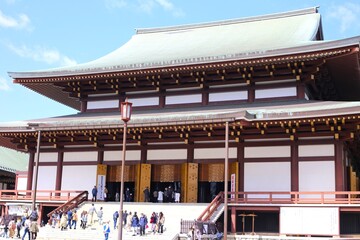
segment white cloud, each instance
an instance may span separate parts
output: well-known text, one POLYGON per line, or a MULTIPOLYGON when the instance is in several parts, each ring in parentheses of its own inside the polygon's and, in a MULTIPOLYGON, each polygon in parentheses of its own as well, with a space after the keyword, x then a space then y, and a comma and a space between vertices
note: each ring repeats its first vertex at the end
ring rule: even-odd
POLYGON ((50 65, 70 66, 78 63, 74 60, 64 55, 62 55, 59 51, 52 49, 44 48, 46 47, 37 46, 30 48, 24 45, 20 46, 16 46, 12 44, 8 44, 8 48, 15 53, 21 57, 25 58, 29 58, 39 62, 44 62, 50 65))
POLYGON ((105 3, 106 7, 110 9, 115 8, 122 8, 126 6, 127 4, 126 0, 105 0, 105 3))
POLYGON ((25 14, 19 14, 17 18, 5 15, 0 9, 0 27, 9 28, 28 29, 29 29, 30 21, 29 17, 25 14))
POLYGON ((360 12, 360 4, 350 3, 351 2, 346 2, 341 5, 335 5, 331 6, 329 10, 328 17, 333 18, 339 21, 340 21, 340 32, 343 33, 350 29, 353 25, 358 25, 358 24, 360 20, 359 16, 360 12))
POLYGON ((142 11, 149 13, 151 13, 155 7, 160 7, 165 11, 170 12, 173 16, 177 17, 185 15, 184 14, 184 13, 181 9, 176 7, 170 0, 138 0, 139 6, 142 11))
POLYGON ((10 87, 6 79, 1 77, 0 78, 0 91, 4 90, 5 91, 11 90, 10 89, 10 87))

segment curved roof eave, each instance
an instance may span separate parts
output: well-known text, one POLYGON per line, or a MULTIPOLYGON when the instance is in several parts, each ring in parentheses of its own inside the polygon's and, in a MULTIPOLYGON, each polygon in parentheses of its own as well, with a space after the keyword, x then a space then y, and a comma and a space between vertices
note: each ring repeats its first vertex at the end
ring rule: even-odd
POLYGON ((140 30, 126 43, 116 50, 94 61, 73 66, 30 72, 8 72, 11 78, 34 78, 68 76, 125 71, 198 64, 265 57, 286 54, 291 50, 302 52, 302 48, 313 45, 318 45, 319 41, 314 41, 321 27, 321 16, 314 8, 290 12, 236 20, 221 21, 212 23, 188 25, 167 28, 140 30))

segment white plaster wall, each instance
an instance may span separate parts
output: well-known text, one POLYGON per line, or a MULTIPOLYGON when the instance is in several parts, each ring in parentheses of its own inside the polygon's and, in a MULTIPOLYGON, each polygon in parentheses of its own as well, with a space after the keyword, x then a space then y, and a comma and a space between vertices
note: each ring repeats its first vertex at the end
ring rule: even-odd
MULTIPOLYGON (((225 148, 198 148, 194 149, 194 159, 218 159, 225 158, 225 148)), ((229 158, 237 158, 237 148, 229 148, 229 158)))
POLYGON ((133 107, 150 106, 154 106, 159 105, 159 97, 152 97, 148 98, 132 98, 129 100, 132 104, 133 102, 133 107))
POLYGON ((187 159, 187 149, 159 149, 155 150, 148 150, 147 153, 147 159, 150 160, 180 160, 187 159))
POLYGON ((89 152, 64 152, 64 157, 63 161, 66 162, 77 162, 88 161, 92 161, 96 162, 98 157, 98 152, 96 151, 93 151, 89 152))
POLYGON ((299 191, 335 191, 335 165, 334 161, 299 161, 299 191))
POLYGON ((15 189, 20 190, 27 190, 27 177, 20 177, 22 178, 18 178, 17 185, 15 189))
POLYGON ((246 100, 248 97, 248 92, 246 91, 234 91, 230 92, 213 93, 209 93, 209 102, 225 101, 238 100, 246 100))
POLYGON ((335 154, 335 146, 332 144, 325 144, 323 145, 300 145, 299 148, 299 156, 302 157, 308 157, 327 156, 334 156, 335 154))
MULTIPOLYGON (((122 160, 122 151, 104 151, 104 161, 118 161, 122 160)), ((140 160, 141 158, 141 151, 137 150, 126 150, 126 161, 130 160, 135 161, 140 160)))
POLYGON ((87 104, 87 109, 89 110, 94 109, 98 109, 115 108, 119 108, 119 100, 104 100, 100 101, 88 101, 87 104))
MULTIPOLYGON (((56 176, 56 171, 57 167, 55 166, 39 166, 38 173, 38 179, 37 190, 55 190, 56 176)), ((44 195, 44 193, 39 192, 38 195, 44 195)), ((45 193, 45 195, 48 195, 48 193, 45 193)), ((34 173, 35 173, 35 169, 34 168, 34 173)), ((34 174, 34 179, 35 177, 35 175, 34 174)))
POLYGON ((259 158, 278 157, 290 157, 291 155, 291 150, 290 146, 261 146, 263 147, 257 146, 259 147, 245 147, 244 152, 244 157, 247 158, 259 158))
MULTIPOLYGON (((255 191, 271 191, 269 192, 278 191, 291 191, 291 169, 290 162, 258 162, 254 163, 244 163, 244 192, 255 191)), ((259 197, 259 195, 255 195, 252 197, 259 197)))
POLYGON ((192 94, 190 95, 169 96, 166 96, 165 102, 166 105, 179 104, 194 103, 198 103, 202 101, 202 95, 200 94, 192 94))
POLYGON ((97 165, 93 165, 89 166, 63 166, 63 172, 61 184, 61 189, 64 190, 74 190, 83 191, 87 190, 89 193, 89 198, 91 198, 91 193, 92 189, 96 184, 97 165))
POLYGON ((47 152, 43 153, 40 152, 39 157, 39 162, 57 162, 58 158, 58 154, 57 152, 45 153, 47 152))
POLYGON ((265 89, 255 90, 255 99, 272 98, 279 97, 283 97, 296 96, 297 94, 297 92, 296 87, 289 87, 285 88, 269 89, 265 89))

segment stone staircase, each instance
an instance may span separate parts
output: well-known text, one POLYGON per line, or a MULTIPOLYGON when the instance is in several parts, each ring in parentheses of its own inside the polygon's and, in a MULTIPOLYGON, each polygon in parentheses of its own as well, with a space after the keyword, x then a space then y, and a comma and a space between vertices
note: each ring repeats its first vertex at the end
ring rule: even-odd
MULTIPOLYGON (((77 229, 70 229, 62 231, 57 228, 52 228, 48 226, 40 228, 37 240, 93 240, 104 239, 104 235, 100 226, 91 227, 84 229, 77 228, 77 229)), ((159 240, 168 240, 177 239, 177 235, 170 231, 166 231, 162 234, 153 234, 147 231, 145 236, 141 236, 141 239, 150 240, 158 239, 159 240)), ((123 231, 123 240, 127 240, 134 239, 133 232, 123 231)), ((111 229, 110 236, 109 234, 109 239, 118 239, 118 230, 111 229)), ((137 234, 136 237, 140 237, 137 234)))
MULTIPOLYGON (((178 239, 177 236, 180 230, 180 223, 181 219, 185 219, 190 220, 195 219, 204 211, 208 204, 174 203, 124 203, 123 209, 129 212, 136 212, 139 216, 142 212, 147 216, 149 221, 152 212, 157 212, 155 213, 163 212, 165 219, 165 225, 164 223, 165 230, 163 234, 157 234, 153 235, 151 232, 147 232, 145 236, 141 236, 141 239, 150 239, 169 240, 178 239)), ((80 219, 80 213, 84 210, 88 211, 92 203, 90 202, 85 202, 77 210, 79 221, 76 230, 72 229, 61 231, 60 229, 47 226, 40 228, 37 240, 74 240, 97 239, 104 239, 102 228, 97 222, 97 217, 94 216, 95 223, 85 229, 79 229, 80 219)), ((120 206, 118 202, 97 202, 93 203, 98 211, 102 206, 103 210, 103 221, 110 221, 111 230, 110 239, 118 239, 118 230, 114 230, 112 217, 114 212, 119 209, 120 206)), ((123 240, 134 239, 133 233, 123 229, 123 240)))

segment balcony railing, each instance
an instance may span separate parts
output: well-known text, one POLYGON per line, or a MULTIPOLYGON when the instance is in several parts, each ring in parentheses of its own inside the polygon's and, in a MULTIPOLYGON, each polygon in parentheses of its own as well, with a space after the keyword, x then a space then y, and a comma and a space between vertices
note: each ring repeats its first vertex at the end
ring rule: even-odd
POLYGON ((290 191, 292 192, 229 192, 228 197, 228 203, 231 204, 296 204, 360 204, 360 191, 353 191, 319 192, 312 191, 310 192, 296 192, 290 191))
MULTIPOLYGON (((66 202, 73 198, 83 192, 81 191, 72 191, 50 190, 37 190, 36 193, 36 200, 39 201, 49 201, 66 202)), ((31 201, 33 196, 33 191, 31 190, 0 190, 0 201, 31 201)))

